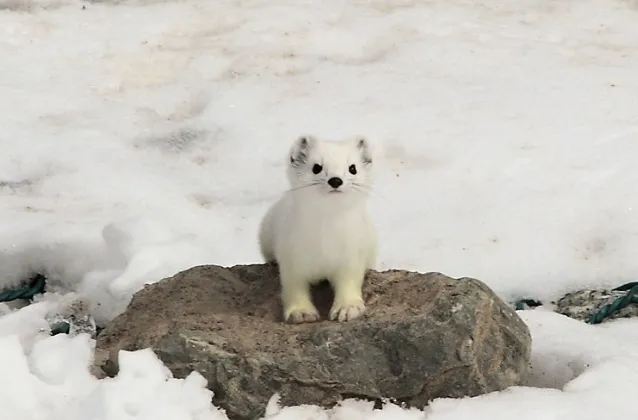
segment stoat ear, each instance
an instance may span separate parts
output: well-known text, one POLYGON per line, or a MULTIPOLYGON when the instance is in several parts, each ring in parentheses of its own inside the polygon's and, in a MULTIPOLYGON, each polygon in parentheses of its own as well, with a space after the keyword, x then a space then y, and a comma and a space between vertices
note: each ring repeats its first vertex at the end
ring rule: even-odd
POLYGON ((296 139, 291 148, 289 154, 289 161, 292 166, 297 167, 303 165, 307 163, 310 149, 312 148, 316 141, 314 137, 306 135, 302 135, 296 139))
POLYGON ((357 136, 353 138, 355 145, 360 152, 362 158, 362 162, 367 165, 372 163, 372 148, 367 138, 361 136, 357 136))

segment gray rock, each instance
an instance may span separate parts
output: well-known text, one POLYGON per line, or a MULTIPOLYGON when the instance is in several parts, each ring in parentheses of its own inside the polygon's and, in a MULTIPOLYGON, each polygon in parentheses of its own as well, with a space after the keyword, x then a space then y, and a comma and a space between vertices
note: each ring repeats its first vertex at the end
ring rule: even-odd
POLYGON ((59 304, 59 308, 55 312, 47 314, 45 318, 48 323, 52 333, 66 333, 72 336, 80 334, 89 334, 92 338, 96 338, 97 328, 95 321, 90 313, 88 302, 71 294, 67 299, 59 304))
MULTIPOLYGON (((611 304, 617 299, 626 296, 628 291, 621 291, 605 289, 585 289, 572 292, 567 294, 556 302, 556 312, 581 321, 589 321, 591 316, 595 314, 599 311, 606 305, 611 304)), ((638 316, 638 304, 633 303, 610 314, 601 321, 604 322, 620 318, 634 317, 638 316)))
POLYGON ((313 289, 313 298, 324 320, 313 324, 290 325, 282 322, 276 265, 250 265, 227 268, 216 266, 195 267, 146 287, 135 295, 126 311, 118 317, 98 336, 97 349, 109 353, 101 368, 110 376, 117 375, 117 351, 151 347, 177 378, 183 378, 195 369, 208 380, 208 386, 214 393, 213 402, 225 409, 231 418, 241 419, 258 418, 275 392, 280 393, 281 405, 318 404, 328 408, 344 398, 353 397, 380 401, 389 399, 422 409, 432 398, 474 396, 520 384, 529 371, 531 338, 528 328, 518 315, 480 281, 468 278, 454 279, 438 273, 423 274, 396 270, 367 273, 364 289, 367 311, 363 318, 345 324, 326 320, 333 293, 326 281, 313 289))

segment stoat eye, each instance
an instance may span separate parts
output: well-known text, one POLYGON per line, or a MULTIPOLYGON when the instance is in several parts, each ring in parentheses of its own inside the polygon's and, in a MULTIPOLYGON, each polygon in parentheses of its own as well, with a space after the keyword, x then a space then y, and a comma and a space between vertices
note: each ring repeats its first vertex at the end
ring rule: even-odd
POLYGON ((356 175, 357 174, 357 170, 355 165, 353 164, 349 166, 349 171, 352 175, 356 175))
POLYGON ((315 174, 319 174, 322 170, 323 169, 321 165, 317 164, 314 164, 312 168, 312 172, 315 174))

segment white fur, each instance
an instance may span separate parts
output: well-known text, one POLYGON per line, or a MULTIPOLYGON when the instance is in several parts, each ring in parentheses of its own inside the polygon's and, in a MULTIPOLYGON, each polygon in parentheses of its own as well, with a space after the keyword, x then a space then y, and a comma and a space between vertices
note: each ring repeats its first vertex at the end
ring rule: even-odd
POLYGON ((291 189, 268 210, 260 226, 259 238, 261 253, 266 261, 278 263, 282 289, 282 299, 285 321, 295 323, 319 321, 319 314, 311 300, 310 285, 324 279, 329 279, 335 293, 335 299, 329 314, 331 320, 345 321, 355 319, 364 313, 365 307, 362 295, 362 286, 365 272, 375 265, 377 249, 375 229, 367 214, 365 206, 372 180, 372 162, 368 140, 358 137, 338 142, 321 141, 312 137, 307 136, 298 138, 290 149, 287 172, 291 189), (327 183, 333 177, 341 178, 343 184, 336 189, 327 183), (321 172, 314 174, 312 169, 315 164, 323 166, 321 172), (356 174, 352 175, 348 169, 355 164, 356 174))

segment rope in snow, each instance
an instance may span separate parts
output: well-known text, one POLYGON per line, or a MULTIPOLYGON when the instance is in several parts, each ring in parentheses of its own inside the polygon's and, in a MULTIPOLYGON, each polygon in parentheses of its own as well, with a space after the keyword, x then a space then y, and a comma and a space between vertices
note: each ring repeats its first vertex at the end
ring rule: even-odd
POLYGON ((5 290, 0 292, 0 302, 6 302, 18 299, 32 299, 35 295, 43 293, 46 285, 46 278, 40 274, 35 274, 27 285, 14 289, 5 290))
MULTIPOLYGON (((45 319, 49 325, 50 329, 50 335, 67 334, 75 335, 83 333, 89 333, 94 339, 102 329, 96 325, 94 320, 88 309, 88 303, 82 299, 75 299, 60 306, 53 312, 46 315, 45 319)), ((45 292, 47 278, 43 274, 36 273, 29 279, 27 283, 13 289, 8 289, 0 291, 0 302, 6 302, 19 299, 31 300, 34 296, 45 292)), ((41 331, 45 331, 44 327, 41 331)))
MULTIPOLYGON (((597 311, 591 314, 587 322, 591 324, 598 324, 615 313, 632 304, 638 304, 638 281, 636 282, 631 282, 612 289, 614 291, 628 291, 625 295, 619 297, 612 302, 603 306, 597 311)), ((542 302, 534 299, 524 298, 516 301, 514 305, 516 310, 522 310, 526 307, 534 307, 541 306, 542 302)))
POLYGON ((602 322, 606 318, 610 316, 614 313, 624 308, 633 303, 638 304, 638 282, 631 282, 613 289, 615 291, 628 291, 625 295, 616 299, 612 302, 603 306, 599 311, 591 315, 588 321, 591 324, 597 324, 602 322))

